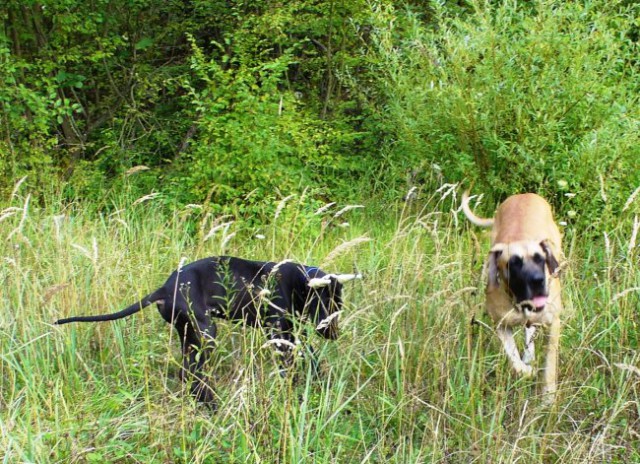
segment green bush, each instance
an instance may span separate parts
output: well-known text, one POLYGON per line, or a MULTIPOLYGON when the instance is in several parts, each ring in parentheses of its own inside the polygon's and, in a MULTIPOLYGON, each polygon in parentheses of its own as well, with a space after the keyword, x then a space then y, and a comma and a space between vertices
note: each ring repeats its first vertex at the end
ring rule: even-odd
POLYGON ((473 10, 463 15, 451 15, 443 6, 436 11, 434 25, 424 24, 418 16, 389 9, 378 9, 375 36, 375 57, 377 69, 383 76, 380 88, 386 103, 376 122, 388 132, 387 154, 396 170, 437 165, 447 180, 475 184, 474 191, 488 193, 496 201, 510 194, 522 191, 536 191, 550 198, 563 212, 580 209, 585 219, 617 212, 640 182, 638 131, 639 112, 637 102, 639 86, 637 63, 638 45, 630 39, 637 30, 637 6, 625 7, 601 1, 587 3, 553 1, 522 3, 473 3, 473 10))
POLYGON ((188 95, 195 131, 190 149, 181 154, 169 175, 172 188, 185 201, 196 201, 206 198, 221 208, 237 207, 246 212, 261 210, 263 204, 272 204, 271 199, 308 187, 341 197, 353 189, 352 174, 364 171, 359 147, 365 137, 356 126, 363 119, 362 108, 355 108, 346 94, 347 83, 337 79, 359 60, 348 46, 359 37, 348 23, 361 10, 358 2, 337 10, 329 4, 312 5, 304 1, 277 8, 264 3, 249 15, 241 4, 236 5, 236 28, 228 27, 220 41, 203 42, 196 37, 191 38, 191 77, 184 84, 188 95), (347 12, 352 13, 351 17, 340 15, 347 12), (301 23, 300 14, 307 19, 301 23))

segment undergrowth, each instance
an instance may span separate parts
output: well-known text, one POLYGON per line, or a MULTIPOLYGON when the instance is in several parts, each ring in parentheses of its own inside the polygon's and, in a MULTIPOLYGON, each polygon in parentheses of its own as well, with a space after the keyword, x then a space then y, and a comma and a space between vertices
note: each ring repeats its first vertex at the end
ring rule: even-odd
POLYGON ((261 227, 229 217, 217 217, 201 205, 191 205, 167 218, 156 208, 153 197, 122 202, 122 207, 103 215, 57 201, 40 208, 19 188, 5 201, 0 215, 2 302, 0 317, 0 447, 5 462, 343 462, 638 462, 640 458, 640 384, 637 307, 640 284, 633 222, 602 231, 602 241, 584 240, 579 230, 565 228, 565 251, 570 264, 564 276, 564 306, 557 402, 546 406, 536 380, 519 378, 511 371, 482 308, 481 266, 489 243, 485 232, 469 227, 459 212, 455 186, 427 194, 415 203, 399 203, 382 215, 369 205, 328 205, 316 208, 305 194, 293 195, 277 202, 273 219, 261 227), (362 272, 364 279, 347 285, 339 340, 331 342, 309 337, 321 363, 319 379, 301 367, 295 375, 282 377, 263 332, 220 320, 217 350, 209 365, 219 398, 217 413, 196 404, 178 378, 181 359, 175 335, 152 308, 118 322, 53 326, 57 317, 115 312, 160 285, 180 261, 225 253, 264 261, 290 258, 334 272, 362 272), (482 323, 470 325, 473 315, 482 323))

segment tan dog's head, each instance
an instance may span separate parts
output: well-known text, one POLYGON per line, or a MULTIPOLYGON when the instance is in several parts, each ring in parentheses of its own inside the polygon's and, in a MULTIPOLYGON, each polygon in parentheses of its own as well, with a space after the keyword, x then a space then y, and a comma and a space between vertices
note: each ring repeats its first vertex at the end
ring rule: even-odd
POLYGON ((548 242, 545 240, 540 242, 526 241, 505 244, 501 243, 494 245, 489 254, 488 267, 488 287, 498 287, 502 285, 504 289, 514 299, 515 303, 525 310, 536 312, 543 310, 547 302, 548 294, 547 277, 557 269, 558 261, 552 252, 548 242))

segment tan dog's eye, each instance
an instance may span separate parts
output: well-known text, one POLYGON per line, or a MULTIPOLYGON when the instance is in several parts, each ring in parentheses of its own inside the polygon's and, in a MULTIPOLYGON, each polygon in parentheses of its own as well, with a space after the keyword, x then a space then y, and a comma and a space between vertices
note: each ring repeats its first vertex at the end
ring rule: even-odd
POLYGON ((541 254, 537 253, 536 252, 533 256, 533 259, 534 263, 539 264, 539 265, 544 263, 545 259, 541 254))
POLYGON ((509 268, 517 268, 522 266, 523 264, 523 258, 519 256, 515 255, 514 255, 509 258, 508 265, 509 268))

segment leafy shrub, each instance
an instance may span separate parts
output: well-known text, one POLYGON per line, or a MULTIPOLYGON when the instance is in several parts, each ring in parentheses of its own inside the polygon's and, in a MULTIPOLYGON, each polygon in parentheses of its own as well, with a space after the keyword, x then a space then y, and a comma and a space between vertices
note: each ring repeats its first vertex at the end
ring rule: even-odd
POLYGON ((488 193, 496 200, 520 191, 537 191, 552 199, 563 211, 581 209, 585 218, 601 217, 604 211, 617 211, 640 182, 637 97, 639 88, 637 63, 638 45, 630 39, 638 7, 612 7, 610 2, 553 2, 478 4, 467 14, 451 15, 443 8, 436 10, 435 25, 426 25, 416 15, 387 8, 378 10, 375 35, 377 68, 384 77, 381 82, 386 104, 376 123, 387 130, 389 158, 396 170, 438 164, 447 180, 475 184, 475 191, 488 193), (564 193, 576 193, 571 201, 564 193))
MULTIPOLYGON (((242 4, 235 5, 237 20, 235 29, 229 27, 221 40, 205 43, 192 36, 191 78, 184 84, 190 99, 195 131, 194 141, 189 150, 181 155, 170 178, 173 186, 187 200, 208 198, 222 209, 235 205, 246 212, 262 210, 259 204, 273 204, 273 198, 307 187, 343 195, 354 186, 347 175, 363 171, 357 147, 363 136, 356 126, 362 116, 343 94, 345 86, 336 78, 347 66, 348 56, 353 55, 347 45, 358 37, 342 23, 348 21, 329 5, 313 5, 304 1, 277 8, 261 5, 249 16, 242 4), (304 15, 308 22, 301 23, 299 15, 304 15)), ((354 5, 350 11, 358 12, 354 5)))

